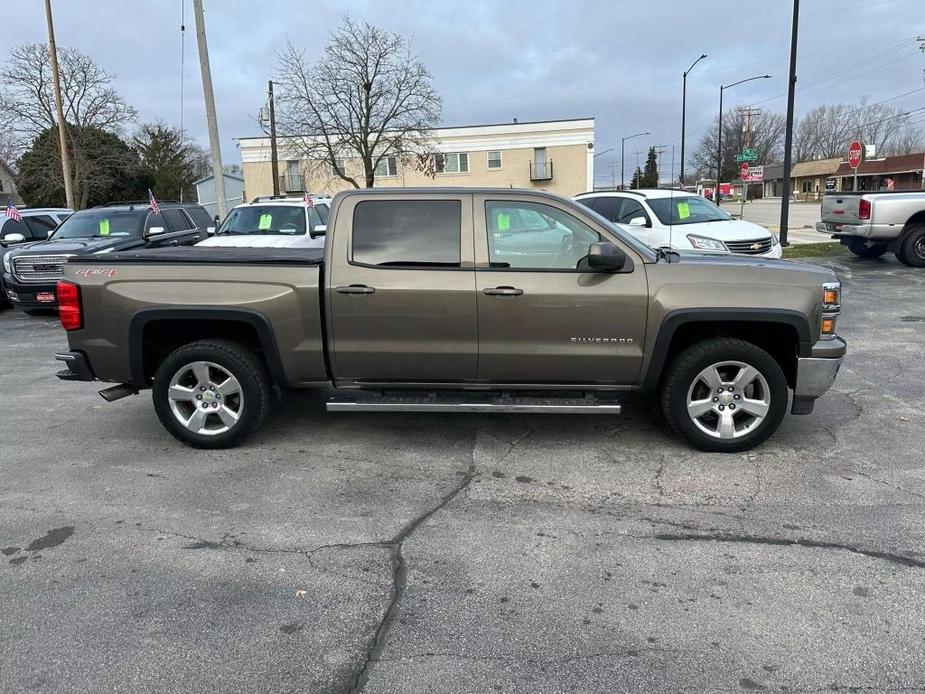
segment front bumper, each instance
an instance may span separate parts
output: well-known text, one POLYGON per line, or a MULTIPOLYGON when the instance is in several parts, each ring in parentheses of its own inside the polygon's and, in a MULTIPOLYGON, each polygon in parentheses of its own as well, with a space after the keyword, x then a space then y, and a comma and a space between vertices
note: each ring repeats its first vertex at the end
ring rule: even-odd
POLYGON ((794 387, 794 399, 791 411, 794 414, 807 414, 811 412, 813 401, 827 392, 833 384, 846 354, 847 344, 842 338, 836 337, 829 340, 820 340, 813 347, 811 356, 798 358, 796 380, 794 387))
POLYGON ((75 351, 68 351, 55 354, 55 359, 64 362, 66 368, 56 373, 57 377, 62 380, 75 381, 91 381, 96 380, 86 356, 83 352, 75 351))
POLYGON ((3 273, 3 290, 7 298, 15 307, 23 309, 57 309, 57 300, 56 295, 57 283, 22 283, 8 273, 3 273))

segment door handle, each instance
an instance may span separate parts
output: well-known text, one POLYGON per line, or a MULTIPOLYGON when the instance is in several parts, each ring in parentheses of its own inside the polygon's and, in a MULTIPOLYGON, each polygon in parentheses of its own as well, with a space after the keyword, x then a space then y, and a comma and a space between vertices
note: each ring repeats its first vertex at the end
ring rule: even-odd
POLYGON ((522 289, 506 286, 501 286, 499 287, 482 289, 484 294, 492 296, 518 296, 524 293, 522 289))
POLYGON ((354 284, 355 285, 343 286, 339 286, 335 288, 335 291, 342 294, 372 294, 376 292, 375 288, 364 285, 354 284))
POLYGON ((168 245, 173 246, 179 246, 180 244, 179 240, 175 239, 168 241, 168 245))

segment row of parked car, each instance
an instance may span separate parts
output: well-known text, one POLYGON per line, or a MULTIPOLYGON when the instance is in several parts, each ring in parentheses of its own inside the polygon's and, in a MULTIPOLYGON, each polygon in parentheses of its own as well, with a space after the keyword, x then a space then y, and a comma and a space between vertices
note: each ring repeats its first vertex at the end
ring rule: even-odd
MULTIPOLYGON (((201 205, 161 201, 158 214, 153 212, 148 201, 115 203, 74 213, 66 209, 23 209, 21 221, 0 216, 0 240, 3 270, 0 288, 0 300, 28 313, 56 308, 55 285, 62 275, 62 265, 69 257, 170 246, 255 247, 295 248, 302 247, 323 247, 331 200, 327 195, 312 195, 303 197, 265 196, 235 207, 220 226, 201 205)), ((583 193, 574 198, 651 247, 717 253, 738 253, 778 258, 782 253, 775 237, 762 227, 734 218, 704 198, 681 191, 654 189, 646 190, 583 193)), ((518 226, 529 230, 532 220, 515 220, 518 226)))

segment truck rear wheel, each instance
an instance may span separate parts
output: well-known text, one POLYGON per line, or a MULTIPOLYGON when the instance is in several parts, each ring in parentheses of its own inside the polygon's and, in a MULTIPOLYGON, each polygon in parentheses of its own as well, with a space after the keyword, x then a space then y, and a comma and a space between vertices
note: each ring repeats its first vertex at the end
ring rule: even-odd
POLYGON ((679 354, 668 369, 662 392, 662 410, 671 427, 699 449, 714 452, 736 452, 750 449, 766 440, 778 427, 786 411, 788 399, 788 389, 784 373, 775 359, 754 344, 735 338, 717 338, 694 344, 679 354))
POLYGON ((153 399, 155 410, 163 426, 178 440, 195 448, 226 448, 236 446, 260 424, 270 407, 271 383, 263 365, 254 353, 235 342, 224 340, 203 340, 186 345, 171 352, 158 367, 154 378, 153 399))
POLYGON ((847 242, 848 249, 856 256, 864 258, 876 258, 882 256, 887 250, 887 244, 873 244, 869 246, 864 243, 860 238, 849 238, 847 242))
POLYGON ((925 267, 925 226, 913 226, 903 237, 897 257, 902 263, 915 267, 925 267))

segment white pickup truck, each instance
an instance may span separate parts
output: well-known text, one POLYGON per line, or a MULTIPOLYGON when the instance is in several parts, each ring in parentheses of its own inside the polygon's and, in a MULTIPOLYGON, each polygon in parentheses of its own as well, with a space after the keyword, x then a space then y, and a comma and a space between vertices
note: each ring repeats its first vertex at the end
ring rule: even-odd
POLYGON ((925 267, 925 190, 913 191, 865 192, 829 192, 824 195, 821 207, 821 221, 816 224, 817 231, 828 234, 838 240, 857 256, 868 258, 878 257, 889 251, 894 253, 901 262, 914 267, 925 267))

